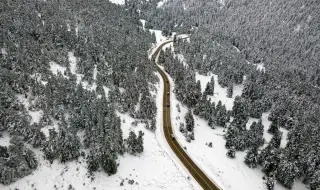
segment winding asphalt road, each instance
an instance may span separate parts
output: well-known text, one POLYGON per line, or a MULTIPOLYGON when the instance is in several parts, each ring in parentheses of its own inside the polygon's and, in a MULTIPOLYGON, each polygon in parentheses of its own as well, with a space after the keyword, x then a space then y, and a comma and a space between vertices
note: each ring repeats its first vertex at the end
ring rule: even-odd
MULTIPOLYGON (((192 160, 186 153, 184 150, 177 141, 178 140, 170 135, 174 134, 173 129, 171 124, 170 109, 171 106, 170 101, 170 81, 169 81, 167 76, 163 70, 156 64, 157 68, 157 70, 160 74, 164 82, 163 103, 163 125, 165 137, 168 143, 172 150, 180 160, 194 178, 200 185, 203 189, 207 190, 220 190, 217 185, 212 182, 205 174, 192 160)), ((164 45, 165 45, 172 42, 172 39, 171 41, 167 41, 160 45, 157 49, 153 54, 152 56, 152 60, 154 61, 164 45)))

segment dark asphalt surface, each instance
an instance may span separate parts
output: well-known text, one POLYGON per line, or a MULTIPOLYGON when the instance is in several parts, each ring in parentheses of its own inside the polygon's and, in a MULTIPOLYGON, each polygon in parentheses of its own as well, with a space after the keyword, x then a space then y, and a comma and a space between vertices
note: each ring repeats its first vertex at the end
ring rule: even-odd
MULTIPOLYGON (((171 123, 170 110, 171 106, 170 101, 170 81, 169 81, 167 76, 164 72, 160 67, 156 66, 157 70, 160 74, 164 82, 163 103, 163 122, 164 134, 167 141, 172 150, 188 170, 189 172, 200 185, 203 189, 214 190, 221 190, 218 186, 211 181, 205 174, 192 160, 186 153, 184 150, 177 141, 177 140, 172 138, 171 134, 174 134, 173 131, 171 123)), ((153 62, 159 53, 163 46, 173 41, 168 41, 159 46, 158 48, 155 52, 152 57, 153 62)))

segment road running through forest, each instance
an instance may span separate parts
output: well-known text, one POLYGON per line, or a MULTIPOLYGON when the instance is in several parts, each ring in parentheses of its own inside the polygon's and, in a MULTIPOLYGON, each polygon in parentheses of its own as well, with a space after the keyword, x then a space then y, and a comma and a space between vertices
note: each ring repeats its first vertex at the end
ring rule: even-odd
MULTIPOLYGON (((205 173, 196 165, 184 150, 177 141, 173 134, 173 129, 171 124, 170 109, 172 105, 170 103, 170 82, 167 76, 163 70, 156 64, 157 70, 160 74, 162 78, 164 83, 163 102, 163 129, 166 140, 172 150, 180 160, 189 172, 204 190, 221 190, 216 184, 211 181, 209 177, 207 177, 205 173)), ((155 63, 157 57, 164 45, 168 44, 173 42, 173 40, 168 40, 159 45, 152 55, 152 61, 155 63)))

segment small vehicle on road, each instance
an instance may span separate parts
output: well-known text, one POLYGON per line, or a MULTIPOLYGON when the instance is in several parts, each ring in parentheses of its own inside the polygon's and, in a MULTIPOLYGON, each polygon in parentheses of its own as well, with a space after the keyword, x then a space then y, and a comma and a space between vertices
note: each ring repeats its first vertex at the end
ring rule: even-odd
POLYGON ((167 107, 170 107, 170 104, 168 102, 167 107))
POLYGON ((171 92, 167 92, 167 95, 171 94, 169 93, 171 92))
POLYGON ((174 134, 170 134, 170 135, 173 141, 174 139, 175 141, 175 137, 174 134))

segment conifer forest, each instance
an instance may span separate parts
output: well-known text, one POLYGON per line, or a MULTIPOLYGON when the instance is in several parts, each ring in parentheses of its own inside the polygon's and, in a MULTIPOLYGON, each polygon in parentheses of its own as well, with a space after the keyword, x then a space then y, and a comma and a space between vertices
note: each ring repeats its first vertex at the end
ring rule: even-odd
POLYGON ((167 126, 163 110, 171 110, 171 124, 175 135, 171 134, 171 140, 179 142, 187 154, 219 189, 233 190, 245 187, 236 184, 248 183, 247 190, 264 189, 268 190, 303 189, 320 190, 320 0, 104 0, 0 0, 0 189, 201 189, 197 182, 175 155, 175 151, 171 150, 163 133, 167 126), (72 176, 81 174, 70 173, 59 184, 55 181, 44 187, 33 176, 42 175, 43 168, 53 168, 57 165, 70 168, 75 163, 84 167, 83 177, 91 180, 72 184, 72 176), (243 177, 243 182, 235 176, 226 175, 232 167, 225 163, 236 163, 238 173, 243 177), (170 80, 164 82, 157 71, 162 68, 170 80), (165 96, 170 97, 170 105, 162 106, 165 96), (153 173, 162 165, 164 172, 153 173), (169 84, 173 91, 163 93, 169 84), (98 185, 100 178, 109 182, 98 185), (218 161, 213 157, 222 154, 218 161), (131 172, 137 172, 135 179, 131 172), (129 172, 130 167, 136 168, 129 172))

